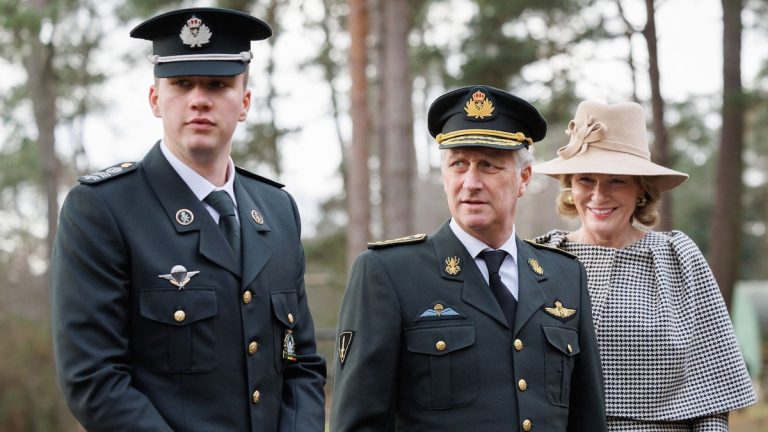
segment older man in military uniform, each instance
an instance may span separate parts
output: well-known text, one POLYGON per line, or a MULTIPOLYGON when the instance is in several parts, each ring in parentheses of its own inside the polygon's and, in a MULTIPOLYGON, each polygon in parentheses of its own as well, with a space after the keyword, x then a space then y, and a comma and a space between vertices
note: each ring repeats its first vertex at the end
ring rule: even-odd
POLYGON ((155 82, 148 91, 152 112, 163 121, 164 136, 139 163, 123 163, 81 178, 63 205, 52 261, 52 312, 54 348, 60 385, 73 413, 88 431, 323 431, 325 363, 316 351, 313 325, 303 284, 304 258, 300 237, 300 218, 293 198, 276 183, 235 167, 230 157, 231 139, 238 122, 244 121, 252 98, 247 86, 247 68, 251 58, 250 41, 270 37, 270 26, 249 15, 224 9, 196 8, 170 12, 145 21, 131 32, 132 37, 152 40, 155 82))
POLYGON ((572 255, 519 240, 515 235, 514 219, 516 206, 531 178, 531 157, 527 147, 544 137, 547 124, 532 105, 504 91, 484 86, 460 88, 436 99, 428 113, 428 128, 443 150, 442 175, 452 219, 431 236, 420 235, 374 243, 355 262, 340 313, 331 420, 333 432, 392 431, 583 431, 598 432, 606 430, 601 367, 593 326, 584 268, 572 255))

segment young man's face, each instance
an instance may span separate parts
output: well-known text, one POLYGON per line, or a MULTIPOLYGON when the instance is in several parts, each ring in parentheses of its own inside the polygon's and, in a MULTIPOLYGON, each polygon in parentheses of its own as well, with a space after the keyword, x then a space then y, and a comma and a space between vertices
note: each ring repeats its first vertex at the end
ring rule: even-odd
POLYGON ((162 119, 163 123, 165 144, 178 158, 189 165, 209 163, 230 152, 231 139, 238 122, 245 121, 251 98, 251 91, 245 88, 245 75, 242 74, 230 77, 202 76, 186 76, 156 79, 156 84, 150 88, 149 101, 154 115, 162 119))

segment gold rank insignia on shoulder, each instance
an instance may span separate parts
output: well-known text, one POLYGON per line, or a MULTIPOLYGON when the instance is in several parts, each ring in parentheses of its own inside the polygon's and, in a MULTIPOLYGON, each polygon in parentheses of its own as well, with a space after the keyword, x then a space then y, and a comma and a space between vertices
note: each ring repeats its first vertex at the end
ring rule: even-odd
POLYGON ((529 258, 527 262, 530 267, 536 274, 540 276, 544 274, 544 270, 543 269, 535 258, 529 258))
POLYGON ((427 235, 422 233, 399 238, 395 239, 372 242, 367 243, 368 249, 378 249, 396 245, 410 244, 414 243, 418 243, 424 241, 427 237, 427 235))
POLYGON ((344 331, 339 334, 338 353, 339 363, 341 368, 343 368, 348 357, 349 350, 354 337, 354 331, 344 331))
POLYGON ((138 164, 134 162, 125 162, 109 167, 103 170, 78 177, 78 181, 82 184, 94 184, 102 182, 133 171, 138 167, 138 164))
POLYGON ((448 274, 453 276, 458 275, 461 271, 460 262, 460 258, 455 256, 453 257, 449 257, 444 260, 446 265, 445 270, 448 274))
POLYGON ((575 315, 576 311, 575 309, 564 307, 561 301, 555 299, 553 306, 555 307, 544 307, 545 311, 552 316, 562 320, 567 320, 571 318, 575 315))
POLYGON ((493 103, 485 92, 478 90, 472 93, 465 105, 464 109, 468 118, 484 120, 488 117, 494 117, 495 108, 493 103))

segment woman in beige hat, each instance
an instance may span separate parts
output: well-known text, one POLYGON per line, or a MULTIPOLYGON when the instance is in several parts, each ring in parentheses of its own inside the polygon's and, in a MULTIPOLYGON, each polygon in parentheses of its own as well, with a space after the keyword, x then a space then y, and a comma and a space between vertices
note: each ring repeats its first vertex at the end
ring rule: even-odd
POLYGON ((568 145, 559 149, 555 159, 534 166, 534 171, 559 179, 563 188, 557 199, 557 210, 561 216, 580 219, 580 227, 572 232, 555 230, 537 238, 537 242, 562 249, 578 256, 587 269, 589 289, 593 305, 593 315, 603 366, 609 431, 728 431, 728 411, 752 405, 756 400, 723 299, 709 267, 694 242, 681 231, 657 232, 648 229, 657 222, 660 193, 675 188, 689 176, 651 162, 643 110, 637 103, 604 104, 587 101, 581 103, 566 132, 571 137, 568 145))

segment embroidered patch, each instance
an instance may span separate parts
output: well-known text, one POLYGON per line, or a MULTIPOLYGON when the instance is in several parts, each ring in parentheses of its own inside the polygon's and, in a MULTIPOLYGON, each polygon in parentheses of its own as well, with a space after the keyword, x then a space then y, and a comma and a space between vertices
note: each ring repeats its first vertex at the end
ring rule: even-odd
POLYGON ((349 350, 353 340, 354 336, 354 331, 344 331, 339 334, 338 353, 339 363, 342 370, 348 357, 349 350))
POLYGON ((466 318, 466 317, 442 301, 438 300, 432 304, 423 309, 419 312, 415 321, 438 320, 466 318))
POLYGON ((559 300, 555 300, 553 307, 544 307, 544 310, 550 315, 563 321, 567 321, 575 316, 577 310, 565 307, 563 305, 559 300))
POLYGON ((495 108, 493 103, 489 96, 482 90, 479 89, 474 92, 472 92, 465 104, 464 110, 467 114, 467 118, 471 120, 488 120, 495 117, 495 108))
POLYGON ((193 15, 192 17, 187 20, 185 25, 181 29, 179 36, 183 44, 190 46, 192 48, 198 48, 208 44, 213 34, 209 27, 204 24, 202 20, 193 15))
POLYGON ((544 270, 543 269, 535 258, 529 258, 527 262, 530 267, 536 274, 540 276, 544 274, 544 270))
POLYGON ((458 275, 461 271, 460 262, 460 258, 455 256, 453 257, 449 257, 444 260, 446 265, 445 270, 448 274, 453 276, 458 275))

